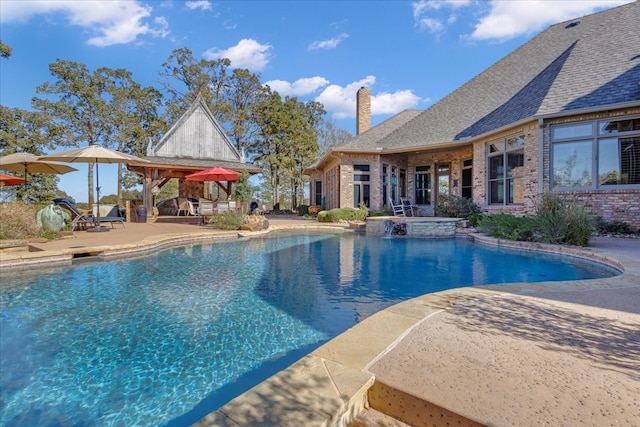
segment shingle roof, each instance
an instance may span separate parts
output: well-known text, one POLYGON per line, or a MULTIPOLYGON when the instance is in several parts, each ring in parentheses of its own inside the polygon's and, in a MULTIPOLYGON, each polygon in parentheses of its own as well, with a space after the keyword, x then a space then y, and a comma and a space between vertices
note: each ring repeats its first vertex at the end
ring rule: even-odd
POLYGON ((205 169, 218 166, 228 169, 235 170, 241 172, 245 170, 251 174, 259 173, 262 170, 253 164, 247 163, 219 160, 205 159, 182 158, 174 157, 170 158, 154 156, 145 156, 144 159, 151 163, 143 165, 147 167, 161 167, 167 169, 175 168, 176 169, 191 169, 196 170, 205 169))
POLYGON ((371 140, 353 141, 362 149, 366 145, 371 150, 390 152, 460 141, 524 120, 546 115, 619 103, 640 102, 640 2, 636 2, 551 26, 514 51, 396 130, 376 141, 371 140))
POLYGON ((344 152, 348 151, 353 152, 358 152, 362 151, 366 152, 378 149, 378 144, 386 137, 394 131, 421 113, 421 110, 415 110, 407 109, 384 121, 362 133, 335 147, 321 159, 317 161, 306 169, 304 173, 309 173, 313 170, 316 169, 330 157, 331 152, 344 152))
POLYGON ((413 110, 407 109, 373 127, 336 147, 340 150, 358 150, 364 148, 369 148, 373 147, 390 134, 414 118, 422 112, 421 110, 413 110))

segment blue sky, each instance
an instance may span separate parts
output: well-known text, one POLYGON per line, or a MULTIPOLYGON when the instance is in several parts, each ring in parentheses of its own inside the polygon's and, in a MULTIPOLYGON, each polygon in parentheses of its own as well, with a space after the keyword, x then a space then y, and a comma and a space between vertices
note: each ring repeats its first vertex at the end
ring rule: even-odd
MULTIPOLYGON (((47 66, 58 58, 83 63, 93 70, 101 66, 129 69, 138 83, 159 87, 160 68, 174 49, 187 47, 199 58, 230 58, 233 67, 247 68, 281 94, 321 102, 336 126, 355 134, 355 97, 358 87, 368 86, 372 93, 372 126, 405 109, 425 109, 482 71, 550 25, 630 2, 626 0, 547 0, 479 1, 473 0, 357 1, 159 1, 1 0, 0 5, 0 39, 13 49, 11 58, 0 60, 0 103, 5 106, 29 109, 37 86, 52 79, 47 66)), ((78 201, 87 201, 86 166, 78 164, 79 172, 62 175, 59 187, 78 201)), ((102 195, 115 193, 115 167, 103 164, 100 168, 102 195)))

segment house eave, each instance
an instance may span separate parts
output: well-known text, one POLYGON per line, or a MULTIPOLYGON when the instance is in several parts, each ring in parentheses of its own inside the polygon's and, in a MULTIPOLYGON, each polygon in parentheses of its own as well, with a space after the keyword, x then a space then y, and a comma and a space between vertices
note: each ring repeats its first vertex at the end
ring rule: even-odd
POLYGON ((546 120, 559 118, 578 115, 590 114, 605 111, 620 110, 620 109, 640 107, 640 99, 622 103, 608 104, 571 110, 566 110, 550 113, 537 115, 532 118, 546 120))

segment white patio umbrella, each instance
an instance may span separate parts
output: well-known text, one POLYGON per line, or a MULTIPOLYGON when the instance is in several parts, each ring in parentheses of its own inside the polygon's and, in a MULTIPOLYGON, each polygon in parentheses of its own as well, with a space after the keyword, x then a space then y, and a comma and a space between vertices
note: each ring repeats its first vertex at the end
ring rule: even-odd
POLYGON ((27 152, 19 152, 0 157, 0 169, 16 172, 23 172, 25 181, 24 184, 27 185, 27 173, 33 173, 56 174, 63 174, 78 170, 58 161, 44 160, 40 160, 38 156, 27 152))
POLYGON ((90 230, 97 231, 108 231, 109 228, 100 226, 100 210, 99 206, 100 192, 98 166, 99 163, 113 164, 121 163, 125 164, 144 163, 148 163, 148 161, 132 155, 117 151, 108 149, 96 144, 81 148, 64 151, 40 157, 41 160, 51 160, 71 163, 76 162, 87 163, 91 163, 95 164, 96 170, 97 209, 96 222, 96 226, 90 230))

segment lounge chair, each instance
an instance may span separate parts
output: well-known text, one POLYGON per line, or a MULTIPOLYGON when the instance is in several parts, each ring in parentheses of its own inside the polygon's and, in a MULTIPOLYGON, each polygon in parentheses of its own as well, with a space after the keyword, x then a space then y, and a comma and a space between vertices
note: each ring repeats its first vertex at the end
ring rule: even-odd
MULTIPOLYGON (((98 216, 88 215, 84 215, 76 206, 74 201, 62 198, 58 198, 53 200, 54 203, 69 212, 72 218, 71 227, 72 231, 75 231, 77 227, 81 227, 85 229, 90 226, 97 226, 98 220, 98 216)), ((113 222, 120 222, 125 228, 125 218, 121 216, 104 216, 106 217, 99 216, 100 223, 110 223, 113 229, 114 227, 113 222)), ((120 212, 118 207, 117 211, 120 212)))
POLYGON ((404 217, 405 216, 405 212, 404 208, 402 204, 395 204, 391 198, 390 196, 389 198, 389 202, 393 212, 394 216, 400 216, 404 217))

